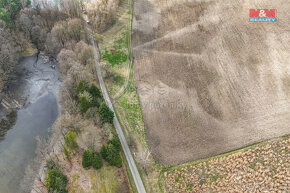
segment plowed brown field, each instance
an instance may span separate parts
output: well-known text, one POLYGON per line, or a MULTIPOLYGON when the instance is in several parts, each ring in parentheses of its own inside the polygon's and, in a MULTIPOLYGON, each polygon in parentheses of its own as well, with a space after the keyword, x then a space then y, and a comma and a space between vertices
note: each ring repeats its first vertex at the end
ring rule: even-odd
POLYGON ((285 0, 222 0, 218 1, 186 0, 135 0, 133 28, 133 45, 135 78, 143 112, 149 144, 155 158, 159 161, 166 164, 176 164, 203 158, 225 152, 267 139, 284 135, 290 133, 290 16, 289 12, 290 6, 285 0), (279 20, 275 23, 249 23, 249 12, 250 8, 272 8, 277 9, 279 20))

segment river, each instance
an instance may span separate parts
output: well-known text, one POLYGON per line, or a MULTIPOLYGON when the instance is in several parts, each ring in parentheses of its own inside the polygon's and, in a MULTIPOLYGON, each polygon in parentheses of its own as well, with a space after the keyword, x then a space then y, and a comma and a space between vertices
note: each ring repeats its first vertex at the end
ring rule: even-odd
MULTIPOLYGON (((20 59, 18 66, 19 73, 16 81, 11 86, 12 92, 21 94, 20 98, 25 99, 24 103, 24 107, 17 111, 17 118, 14 126, 9 130, 7 132, 0 142, 0 193, 20 193, 25 192, 23 188, 23 180, 25 177, 27 169, 31 164, 35 164, 34 160, 36 156, 37 141, 36 137, 48 138, 50 135, 50 129, 59 115, 58 100, 58 92, 60 83, 58 70, 54 62, 45 62, 44 58, 40 56, 35 55, 20 59)), ((30 182, 25 181, 27 186, 32 182, 33 178, 31 178, 30 182)))

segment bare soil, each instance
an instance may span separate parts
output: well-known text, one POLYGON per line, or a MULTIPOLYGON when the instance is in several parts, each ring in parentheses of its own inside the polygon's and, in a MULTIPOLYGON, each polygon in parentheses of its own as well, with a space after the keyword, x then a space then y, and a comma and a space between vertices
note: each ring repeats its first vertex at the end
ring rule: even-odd
POLYGON ((252 1, 240 0, 235 1, 229 0, 212 1, 176 0, 136 0, 134 7, 133 32, 133 42, 135 82, 140 98, 149 144, 155 159, 164 164, 178 164, 207 157, 225 152, 267 139, 284 135, 290 133, 290 70, 289 66, 290 62, 289 5, 283 0, 256 0, 252 1), (250 8, 276 8, 278 13, 278 21, 274 23, 249 23, 249 12, 250 8))

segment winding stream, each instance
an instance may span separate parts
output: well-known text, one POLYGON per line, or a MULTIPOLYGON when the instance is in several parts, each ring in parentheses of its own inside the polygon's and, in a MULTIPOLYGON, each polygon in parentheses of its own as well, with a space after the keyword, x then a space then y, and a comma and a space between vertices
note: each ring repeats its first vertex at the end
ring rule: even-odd
POLYGON ((15 84, 16 89, 20 89, 21 94, 25 99, 25 107, 17 111, 17 119, 15 125, 7 132, 2 141, 0 141, 0 193, 16 193, 25 192, 21 189, 21 185, 25 176, 25 171, 29 165, 33 164, 36 155, 35 151, 37 146, 36 136, 49 138, 50 134, 49 129, 54 123, 59 115, 58 102, 58 92, 60 83, 58 70, 51 67, 56 64, 49 62, 45 63, 43 58, 35 55, 33 56, 25 57, 19 61, 18 67, 21 68, 21 72, 19 79, 15 84))

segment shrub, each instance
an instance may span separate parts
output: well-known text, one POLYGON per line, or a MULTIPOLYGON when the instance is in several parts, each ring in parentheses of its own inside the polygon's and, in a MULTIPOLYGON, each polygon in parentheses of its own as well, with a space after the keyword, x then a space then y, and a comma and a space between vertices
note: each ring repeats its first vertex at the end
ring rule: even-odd
POLYGON ((91 154, 91 151, 89 150, 85 150, 82 156, 82 164, 83 168, 87 169, 92 165, 91 156, 92 158, 91 154))
POLYGON ((118 151, 118 147, 117 149, 113 144, 109 144, 106 146, 102 146, 101 150, 101 154, 104 159, 111 165, 113 166, 120 167, 122 166, 122 159, 120 155, 120 151, 118 151))
POLYGON ((99 99, 94 97, 93 99, 92 97, 91 106, 92 107, 99 107, 100 106, 100 102, 99 99))
POLYGON ((114 158, 111 162, 110 164, 119 168, 123 167, 122 166, 122 159, 120 155, 118 153, 118 156, 114 157, 114 158))
POLYGON ((93 107, 99 107, 100 105, 100 101, 102 100, 102 96, 101 92, 98 87, 93 84, 92 84, 89 89, 88 92, 92 95, 92 99, 91 104, 93 107))
POLYGON ((109 139, 108 144, 112 144, 117 150, 118 151, 120 152, 121 150, 121 144, 118 138, 119 137, 114 136, 116 137, 112 137, 114 138, 110 140, 109 139))
POLYGON ((95 152, 92 152, 92 167, 95 169, 100 169, 103 165, 102 161, 98 152, 97 151, 93 151, 95 152))
POLYGON ((77 93, 80 94, 84 92, 85 91, 89 90, 89 86, 86 82, 82 81, 79 81, 78 85, 77 86, 77 93))
POLYGON ((107 153, 107 149, 105 145, 102 145, 100 153, 102 157, 106 160, 107 153))
POLYGON ((86 97, 82 96, 83 97, 79 97, 78 105, 81 113, 83 114, 87 112, 87 110, 91 107, 91 103, 86 97))
POLYGON ((105 102, 102 102, 99 108, 99 112, 102 123, 111 123, 111 124, 113 123, 114 115, 113 111, 111 111, 111 109, 107 106, 105 102))
POLYGON ((100 90, 96 85, 92 84, 88 90, 90 94, 94 97, 98 98, 102 98, 102 95, 100 90))
POLYGON ((93 51, 92 47, 89 47, 89 46, 85 48, 81 51, 81 53, 79 57, 81 64, 83 64, 85 66, 91 63, 92 63, 94 57, 93 52, 93 51))
POLYGON ((66 134, 65 139, 65 143, 68 148, 72 150, 75 150, 78 146, 77 142, 76 141, 76 133, 71 131, 70 131, 66 134))
POLYGON ((102 68, 104 71, 103 77, 106 79, 111 79, 113 81, 117 80, 117 76, 118 76, 116 72, 111 65, 112 64, 106 63, 102 66, 104 67, 102 68))
POLYGON ((57 168, 53 168, 55 169, 52 169, 47 172, 45 182, 46 180, 46 185, 49 191, 54 192, 67 192, 65 188, 66 188, 68 181, 67 176, 66 176, 57 168))
POLYGON ((105 159, 107 159, 109 161, 114 160, 114 157, 119 154, 119 151, 113 146, 115 145, 110 144, 108 146, 107 144, 106 151, 106 155, 105 159))

